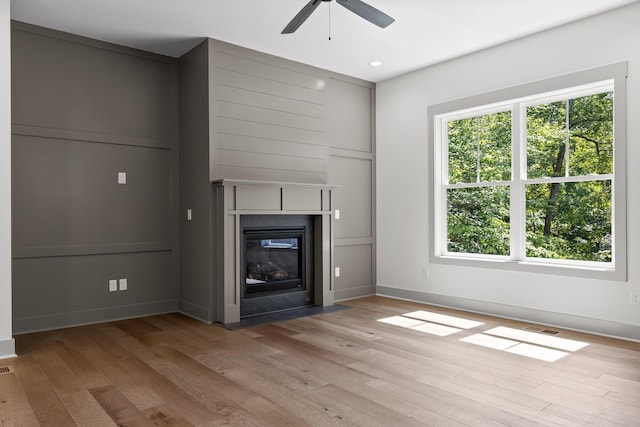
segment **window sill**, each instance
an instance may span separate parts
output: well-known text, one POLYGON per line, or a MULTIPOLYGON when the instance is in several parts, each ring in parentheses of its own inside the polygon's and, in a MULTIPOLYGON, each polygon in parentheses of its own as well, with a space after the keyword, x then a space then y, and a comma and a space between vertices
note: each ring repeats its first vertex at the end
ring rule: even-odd
POLYGON ((462 267, 479 268, 484 268, 498 270, 543 274, 601 280, 618 281, 622 282, 627 281, 626 271, 622 271, 613 267, 592 265, 562 264, 552 261, 514 260, 504 257, 486 257, 445 255, 431 257, 431 262, 437 264, 450 265, 462 267))

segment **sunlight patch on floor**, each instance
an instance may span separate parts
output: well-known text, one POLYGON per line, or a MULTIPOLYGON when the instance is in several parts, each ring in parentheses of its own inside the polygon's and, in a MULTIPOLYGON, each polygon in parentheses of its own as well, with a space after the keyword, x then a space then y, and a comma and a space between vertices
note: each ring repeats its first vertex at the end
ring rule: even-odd
POLYGON ((393 316, 388 318, 378 319, 379 323, 380 322, 389 324, 406 328, 409 328, 423 324, 425 322, 418 320, 401 316, 393 316))
POLYGON ((505 350, 518 344, 520 342, 491 336, 482 334, 475 334, 470 336, 460 339, 460 341, 478 345, 489 348, 497 350, 505 350))
POLYGON ((507 352, 549 362, 554 362, 570 354, 570 353, 525 343, 521 343, 505 350, 507 352))
MULTIPOLYGON (((500 326, 480 333, 461 338, 459 341, 481 346, 499 351, 503 351, 548 362, 554 362, 589 345, 589 343, 551 336, 547 334, 500 326)), ((463 318, 421 310, 379 319, 379 322, 443 337, 455 334, 462 331, 484 325, 484 323, 463 318)))
POLYGON ((446 336, 454 334, 464 329, 468 329, 485 324, 483 323, 474 321, 458 317, 443 315, 441 314, 420 310, 401 315, 378 319, 379 322, 385 323, 439 336, 446 336))
POLYGON ((404 316, 432 322, 457 328, 468 329, 483 325, 484 323, 462 318, 435 313, 422 310, 412 312, 402 315, 404 316))
POLYGON ((554 362, 564 357, 589 345, 588 343, 551 336, 545 334, 537 333, 506 327, 496 327, 479 334, 474 335, 460 339, 461 341, 494 349, 549 362, 554 362))
POLYGON ((441 336, 448 336, 456 333, 461 331, 461 329, 451 327, 428 322, 423 323, 423 324, 411 327, 412 330, 416 330, 434 335, 441 336))
POLYGON ((538 333, 530 332, 518 329, 503 327, 497 327, 484 332, 487 334, 501 337, 540 345, 561 350, 572 352, 579 350, 587 346, 588 343, 561 338, 538 333))

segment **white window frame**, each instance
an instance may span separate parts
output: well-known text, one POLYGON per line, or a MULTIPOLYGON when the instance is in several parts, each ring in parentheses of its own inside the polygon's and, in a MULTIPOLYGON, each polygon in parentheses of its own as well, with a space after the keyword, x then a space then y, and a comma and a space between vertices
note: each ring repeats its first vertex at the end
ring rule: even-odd
POLYGON ((627 281, 626 244, 626 88, 627 62, 622 62, 483 94, 429 106, 428 111, 428 121, 433 126, 429 134, 432 172, 429 185, 431 208, 431 220, 429 226, 431 237, 430 262, 465 266, 493 268, 622 281, 627 281), (614 91, 614 174, 580 177, 579 176, 527 179, 526 153, 526 107, 610 90, 614 91), (580 180, 612 180, 612 262, 606 263, 584 261, 547 259, 526 257, 525 250, 524 185, 558 182, 574 182, 580 180), (510 189, 511 204, 510 255, 506 256, 447 252, 446 190, 450 188, 487 187, 507 184, 510 189), (448 121, 456 120, 510 110, 512 114, 512 175, 510 181, 487 182, 466 184, 448 184, 448 121))

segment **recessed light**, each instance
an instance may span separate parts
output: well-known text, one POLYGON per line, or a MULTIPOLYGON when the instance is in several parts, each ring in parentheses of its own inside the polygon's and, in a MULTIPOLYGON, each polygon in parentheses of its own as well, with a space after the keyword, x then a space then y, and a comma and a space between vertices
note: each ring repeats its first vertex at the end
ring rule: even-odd
POLYGON ((372 61, 368 64, 373 67, 378 67, 382 65, 382 62, 377 60, 376 61, 372 61))

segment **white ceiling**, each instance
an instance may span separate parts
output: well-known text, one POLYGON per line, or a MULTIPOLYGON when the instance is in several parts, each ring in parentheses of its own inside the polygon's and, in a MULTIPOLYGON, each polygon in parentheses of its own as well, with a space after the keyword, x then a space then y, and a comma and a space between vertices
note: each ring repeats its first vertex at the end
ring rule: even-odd
POLYGON ((281 30, 309 0, 11 0, 12 19, 163 54, 178 57, 193 47, 205 37, 209 37, 371 81, 378 82, 394 76, 608 10, 640 0, 364 0, 393 17, 397 20, 384 30, 355 15, 335 2, 321 4, 295 34, 281 35, 281 30), (381 60, 383 65, 374 69, 368 65, 371 60, 381 60))

